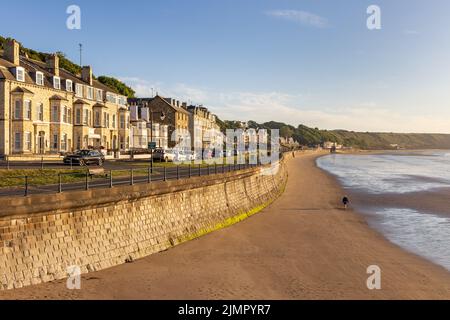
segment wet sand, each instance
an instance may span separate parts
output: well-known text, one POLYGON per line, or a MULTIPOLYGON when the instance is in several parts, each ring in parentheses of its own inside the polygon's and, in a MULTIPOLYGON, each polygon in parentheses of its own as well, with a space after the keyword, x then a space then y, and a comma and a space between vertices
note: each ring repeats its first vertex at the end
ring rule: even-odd
POLYGON ((355 201, 356 206, 363 208, 377 208, 381 207, 388 208, 407 208, 419 211, 421 212, 433 214, 445 217, 450 217, 450 188, 440 188, 430 191, 426 191, 403 194, 389 194, 377 195, 360 192, 351 191, 350 193, 355 201))
POLYGON ((0 299, 323 299, 450 299, 450 273, 443 268, 405 251, 384 239, 380 234, 369 228, 362 215, 350 210, 345 211, 340 208, 340 199, 343 192, 335 179, 315 166, 317 154, 301 155, 289 162, 289 180, 284 194, 272 205, 250 219, 169 250, 134 262, 98 272, 82 275, 81 290, 67 291, 64 280, 11 291, 0 292, 0 299), (367 275, 366 270, 369 265, 378 265, 382 270, 381 290, 369 290, 366 286, 367 275))

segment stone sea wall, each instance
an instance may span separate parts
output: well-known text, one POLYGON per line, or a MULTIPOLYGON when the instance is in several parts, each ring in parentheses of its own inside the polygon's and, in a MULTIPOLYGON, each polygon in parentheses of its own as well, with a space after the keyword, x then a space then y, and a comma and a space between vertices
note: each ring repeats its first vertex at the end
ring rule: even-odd
POLYGON ((259 211, 277 198, 283 192, 287 179, 286 165, 282 161, 271 168, 253 168, 234 172, 175 181, 157 182, 146 184, 45 195, 0 199, 0 289, 11 289, 53 280, 67 278, 68 266, 79 266, 82 274, 111 267, 165 250, 176 245, 238 222, 259 211))

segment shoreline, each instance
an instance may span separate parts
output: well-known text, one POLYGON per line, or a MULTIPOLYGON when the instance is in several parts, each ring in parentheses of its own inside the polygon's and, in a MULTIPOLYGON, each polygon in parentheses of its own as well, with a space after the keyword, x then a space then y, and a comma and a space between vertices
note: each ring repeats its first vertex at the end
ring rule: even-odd
POLYGON ((216 299, 365 299, 450 299, 450 273, 445 269, 390 242, 378 232, 370 227, 362 214, 352 210, 345 211, 341 209, 342 188, 334 177, 316 166, 316 160, 320 153, 310 154, 304 153, 288 161, 289 177, 285 192, 280 198, 256 215, 240 223, 181 245, 167 251, 144 258, 132 263, 82 275, 82 290, 71 291, 66 289, 64 280, 8 291, 0 291, 0 299, 216 299), (372 265, 380 266, 382 273, 382 290, 369 290, 366 285, 368 276, 366 268, 372 265))
MULTIPOLYGON (((387 209, 392 210, 411 210, 416 212, 425 218, 427 216, 439 218, 450 218, 450 199, 447 197, 450 192, 450 187, 441 186, 421 191, 416 191, 401 193, 372 193, 360 189, 350 188, 344 188, 336 174, 325 169, 320 168, 317 162, 320 157, 316 158, 316 166, 326 174, 330 176, 350 197, 354 211, 362 216, 370 228, 378 233, 387 241, 407 252, 445 269, 448 272, 450 272, 448 260, 445 260, 441 263, 438 262, 443 255, 431 255, 426 250, 427 247, 416 247, 413 239, 403 240, 397 243, 403 234, 393 233, 391 229, 382 226, 388 221, 389 217, 385 217, 379 216, 376 212, 387 209)), ((356 155, 371 155, 375 153, 357 154, 356 155)), ((399 153, 381 153, 390 155, 399 153)), ((355 155, 350 153, 340 155, 355 155)), ((438 238, 436 241, 443 240, 438 238)), ((414 237, 420 237, 420 234, 414 237)), ((429 180, 434 181, 431 177, 429 180)))

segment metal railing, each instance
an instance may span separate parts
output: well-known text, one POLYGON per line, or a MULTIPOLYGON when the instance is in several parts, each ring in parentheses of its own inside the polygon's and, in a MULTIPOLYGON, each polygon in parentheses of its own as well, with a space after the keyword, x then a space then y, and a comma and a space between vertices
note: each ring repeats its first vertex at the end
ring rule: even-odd
POLYGON ((67 168, 69 165, 71 169, 74 167, 79 166, 78 163, 72 162, 68 164, 63 163, 62 159, 54 160, 46 160, 45 161, 43 157, 39 160, 21 161, 11 161, 7 159, 5 160, 0 160, 0 169, 12 170, 13 169, 28 169, 32 168, 37 169, 48 169, 67 168))
POLYGON ((13 196, 28 196, 34 194, 51 194, 81 190, 88 190, 96 188, 111 188, 118 186, 141 184, 162 181, 186 179, 194 177, 208 176, 242 170, 261 166, 261 164, 242 163, 224 164, 197 164, 166 166, 157 166, 139 167, 128 169, 121 169, 105 170, 101 167, 91 167, 91 169, 102 169, 103 173, 90 174, 90 168, 86 167, 79 171, 50 174, 44 172, 40 175, 6 176, 1 179, 7 179, 11 186, 4 187, 0 187, 0 197, 13 196))

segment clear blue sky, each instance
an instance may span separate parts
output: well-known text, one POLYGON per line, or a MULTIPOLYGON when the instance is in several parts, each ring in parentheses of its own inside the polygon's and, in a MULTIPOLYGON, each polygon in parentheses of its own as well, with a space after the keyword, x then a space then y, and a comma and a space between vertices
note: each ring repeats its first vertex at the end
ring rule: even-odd
POLYGON ((276 120, 331 129, 336 128, 370 131, 450 132, 450 2, 446 0, 421 1, 417 0, 228 0, 76 1, 29 1, 1 3, 0 35, 14 37, 28 47, 47 52, 64 51, 73 61, 78 61, 78 43, 84 43, 83 62, 93 66, 95 75, 107 74, 118 77, 134 87, 140 95, 150 95, 152 86, 161 94, 204 104, 223 118, 262 121, 276 120), (82 15, 81 30, 67 30, 66 25, 66 8, 72 4, 80 5, 82 15), (367 8, 372 3, 381 7, 382 30, 370 31, 366 28, 367 8))

